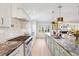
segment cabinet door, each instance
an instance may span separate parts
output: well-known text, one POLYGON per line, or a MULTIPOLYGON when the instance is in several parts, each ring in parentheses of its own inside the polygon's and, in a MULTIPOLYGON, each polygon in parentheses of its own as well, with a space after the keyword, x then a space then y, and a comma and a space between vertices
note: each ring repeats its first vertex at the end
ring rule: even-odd
POLYGON ((51 51, 52 49, 52 39, 49 37, 48 41, 49 39, 49 47, 51 51))
POLYGON ((66 50, 61 47, 60 48, 60 56, 71 56, 66 50))
POLYGON ((0 27, 2 25, 2 21, 1 17, 3 16, 3 6, 2 5, 4 4, 0 4, 0 27))
POLYGON ((23 43, 18 49, 19 51, 18 56, 23 56, 24 54, 24 50, 23 43))
POLYGON ((53 54, 53 40, 50 36, 46 35, 45 34, 45 38, 48 48, 50 49, 52 56, 53 54))
POLYGON ((60 51, 59 46, 54 40, 53 44, 54 42, 53 50, 54 54, 52 55, 59 56, 60 54, 60 53, 59 49, 60 51))
POLYGON ((0 4, 0 26, 10 26, 11 14, 11 4, 5 4, 7 3, 3 4, 0 4))
POLYGON ((54 42, 54 47, 53 48, 54 50, 53 51, 55 56, 70 56, 70 54, 64 49, 54 41, 53 44, 54 42))
POLYGON ((24 54, 23 44, 19 47, 8 56, 23 56, 24 54))

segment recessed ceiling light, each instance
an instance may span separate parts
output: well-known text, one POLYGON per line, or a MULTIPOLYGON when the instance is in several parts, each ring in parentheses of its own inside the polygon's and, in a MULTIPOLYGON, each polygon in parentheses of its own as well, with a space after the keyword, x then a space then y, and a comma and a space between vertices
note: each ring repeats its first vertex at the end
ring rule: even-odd
POLYGON ((54 11, 51 12, 54 13, 54 11))

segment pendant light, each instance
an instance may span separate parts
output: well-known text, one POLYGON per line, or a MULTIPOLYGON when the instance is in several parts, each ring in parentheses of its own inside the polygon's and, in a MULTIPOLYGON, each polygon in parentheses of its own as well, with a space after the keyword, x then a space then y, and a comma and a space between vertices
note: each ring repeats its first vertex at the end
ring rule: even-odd
POLYGON ((59 12, 59 17, 57 19, 58 23, 60 21, 63 21, 63 17, 61 15, 61 8, 64 7, 60 5, 58 6, 59 12))
POLYGON ((61 17, 61 10, 62 6, 60 5, 58 6, 59 12, 59 17, 61 17))
POLYGON ((60 26, 63 20, 63 17, 61 17, 61 10, 62 6, 60 5, 58 6, 59 12, 59 16, 58 14, 59 17, 57 19, 57 36, 60 37, 60 29, 61 27, 60 26))

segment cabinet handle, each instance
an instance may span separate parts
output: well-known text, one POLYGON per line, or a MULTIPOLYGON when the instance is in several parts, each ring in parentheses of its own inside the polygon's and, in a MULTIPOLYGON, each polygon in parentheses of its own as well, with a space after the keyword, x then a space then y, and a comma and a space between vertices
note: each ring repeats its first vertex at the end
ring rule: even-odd
POLYGON ((2 25, 3 23, 3 17, 1 18, 2 20, 2 25))

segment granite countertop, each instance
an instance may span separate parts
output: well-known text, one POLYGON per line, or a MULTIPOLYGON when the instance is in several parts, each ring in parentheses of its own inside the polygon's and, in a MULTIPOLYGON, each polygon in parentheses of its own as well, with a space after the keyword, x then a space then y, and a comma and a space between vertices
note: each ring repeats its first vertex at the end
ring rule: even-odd
POLYGON ((9 41, 24 41, 30 37, 31 36, 20 36, 16 37, 12 39, 8 40, 9 41))
POLYGON ((7 56, 17 48, 22 44, 23 44, 24 41, 30 37, 31 36, 20 36, 9 40, 5 42, 0 44, 0 56, 7 56))
POLYGON ((75 56, 79 55, 79 45, 77 45, 69 41, 67 40, 69 39, 62 39, 64 38, 59 39, 55 39, 54 36, 48 35, 47 33, 47 35, 57 42, 60 46, 66 50, 70 55, 77 55, 75 56))

